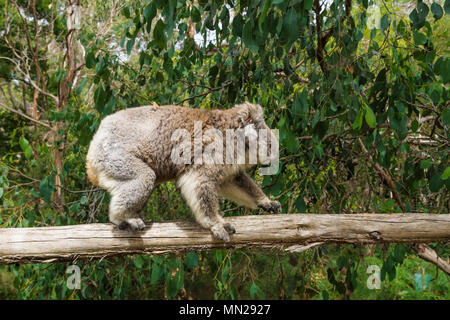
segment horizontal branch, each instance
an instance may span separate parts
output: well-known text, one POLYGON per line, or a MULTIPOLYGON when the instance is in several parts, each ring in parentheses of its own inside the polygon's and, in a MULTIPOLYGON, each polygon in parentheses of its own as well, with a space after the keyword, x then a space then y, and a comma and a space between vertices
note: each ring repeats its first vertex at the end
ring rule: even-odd
POLYGON ((111 224, 90 224, 52 227, 26 228, 0 228, 0 264, 69 261, 88 258, 102 258, 115 255, 128 254, 150 254, 181 253, 196 250, 206 250, 218 248, 238 248, 249 247, 278 248, 294 252, 301 251, 301 244, 308 248, 308 244, 351 243, 357 244, 390 242, 413 243, 444 242, 450 241, 450 214, 341 214, 337 215, 323 214, 280 214, 276 215, 264 215, 229 217, 224 219, 236 228, 236 232, 227 243, 214 239, 209 231, 201 228, 193 221, 177 221, 156 223, 148 223, 146 229, 136 234, 126 230, 119 230, 111 224))
POLYGON ((437 254, 433 249, 428 246, 424 244, 416 244, 412 246, 412 247, 416 252, 419 257, 434 264, 448 275, 450 276, 450 263, 437 255, 437 254))
POLYGON ((0 107, 2 107, 9 111, 14 113, 28 120, 45 127, 51 130, 55 130, 50 125, 46 123, 33 118, 25 114, 20 111, 14 109, 0 102, 0 107))

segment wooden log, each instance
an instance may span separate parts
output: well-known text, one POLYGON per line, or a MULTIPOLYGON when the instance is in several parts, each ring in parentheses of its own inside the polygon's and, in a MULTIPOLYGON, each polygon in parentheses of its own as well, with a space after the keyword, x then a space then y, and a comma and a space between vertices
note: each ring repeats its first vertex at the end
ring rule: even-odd
POLYGON ((278 248, 298 253, 317 244, 342 243, 351 243, 356 244, 392 242, 411 243, 446 242, 450 241, 450 214, 341 214, 337 215, 323 214, 280 214, 228 217, 224 219, 236 227, 236 232, 228 243, 214 239, 209 231, 201 228, 193 221, 176 221, 156 223, 148 223, 146 229, 136 233, 126 230, 119 230, 111 224, 90 224, 63 226, 30 228, 0 228, 0 264, 25 263, 45 263, 61 261, 74 261, 80 259, 105 257, 124 254, 148 254, 181 253, 196 250, 206 250, 218 248, 236 248, 251 247, 278 248))

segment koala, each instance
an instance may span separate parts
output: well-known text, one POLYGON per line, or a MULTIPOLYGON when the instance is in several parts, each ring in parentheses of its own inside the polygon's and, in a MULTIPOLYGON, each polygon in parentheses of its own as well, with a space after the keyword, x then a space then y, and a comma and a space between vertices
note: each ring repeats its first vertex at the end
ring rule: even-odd
MULTIPOLYGON (((270 133, 262 144, 263 149, 272 148, 276 142, 276 154, 271 156, 269 160, 278 160, 278 140, 270 128, 265 124, 262 106, 246 102, 224 110, 195 109, 171 105, 164 106, 152 105, 125 109, 108 116, 103 119, 89 146, 86 162, 87 175, 91 182, 108 191, 111 196, 109 207, 109 220, 120 229, 144 230, 145 224, 140 212, 145 205, 155 185, 172 180, 176 181, 177 186, 193 213, 196 220, 202 227, 210 230, 215 238, 228 242, 232 234, 236 232, 235 227, 225 222, 219 210, 219 196, 253 209, 260 208, 269 212, 278 212, 282 209, 279 202, 270 200, 245 171, 255 164, 249 161, 252 155, 249 151, 251 137, 256 138, 261 128, 270 133), (224 138, 230 130, 243 130, 246 136, 243 157, 246 161, 220 161, 220 155, 229 160, 240 156, 236 150, 230 152, 224 138), (203 149, 207 149, 211 145, 215 145, 214 155, 219 161, 205 161, 201 154, 203 149), (211 142, 207 148, 196 147, 195 140, 198 136, 200 130, 205 136, 200 136, 200 143, 211 142), (186 138, 180 142, 174 138, 176 132, 185 133, 177 136, 186 138), (184 151, 180 162, 176 151, 184 151), (192 136, 195 143, 192 147, 192 136)), ((261 164, 261 152, 256 155, 256 162, 261 164)))

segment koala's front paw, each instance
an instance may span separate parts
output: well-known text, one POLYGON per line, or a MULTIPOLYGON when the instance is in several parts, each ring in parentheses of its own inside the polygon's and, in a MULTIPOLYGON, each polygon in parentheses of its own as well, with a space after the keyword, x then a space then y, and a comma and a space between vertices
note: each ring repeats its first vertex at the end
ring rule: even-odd
POLYGON ((144 230, 145 226, 145 225, 144 221, 140 218, 128 218, 130 219, 126 219, 126 221, 122 221, 118 226, 119 229, 122 230, 129 228, 130 229, 133 231, 140 231, 144 230))
POLYGON ((272 213, 280 213, 281 211, 281 204, 277 201, 267 201, 267 202, 260 204, 257 206, 267 212, 272 213))
POLYGON ((211 232, 212 232, 214 237, 218 239, 222 240, 225 242, 229 242, 230 238, 229 234, 234 234, 236 231, 234 227, 230 224, 229 223, 221 224, 219 223, 210 228, 211 232))
POLYGON ((237 232, 236 231, 234 227, 229 223, 225 223, 223 226, 225 229, 229 234, 233 234, 237 232))

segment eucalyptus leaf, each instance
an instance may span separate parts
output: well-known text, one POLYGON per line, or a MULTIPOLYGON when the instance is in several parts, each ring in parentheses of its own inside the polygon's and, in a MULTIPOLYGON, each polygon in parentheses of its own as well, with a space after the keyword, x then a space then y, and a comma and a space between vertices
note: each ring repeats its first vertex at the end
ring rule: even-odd
POLYGON ((376 128, 377 123, 376 120, 375 114, 374 114, 372 109, 368 106, 366 104, 365 111, 365 119, 367 124, 372 128, 376 128))
POLYGON ((442 8, 438 3, 434 2, 431 6, 431 10, 434 18, 436 20, 440 20, 438 19, 442 18, 443 14, 444 13, 442 8))
POLYGON ((439 191, 442 187, 444 185, 444 181, 441 178, 442 174, 440 173, 435 173, 431 178, 429 181, 429 185, 430 191, 435 192, 433 193, 439 192, 439 191))
POLYGON ((363 113, 363 109, 359 109, 358 111, 355 119, 352 126, 354 130, 359 129, 360 129, 362 125, 363 113))
POLYGON ((413 32, 414 43, 417 45, 421 45, 426 43, 427 39, 426 35, 420 32, 416 31, 413 32))
POLYGON ((20 146, 22 150, 24 153, 26 159, 30 159, 32 157, 32 153, 33 151, 31 146, 29 142, 26 138, 22 136, 19 141, 20 146))

